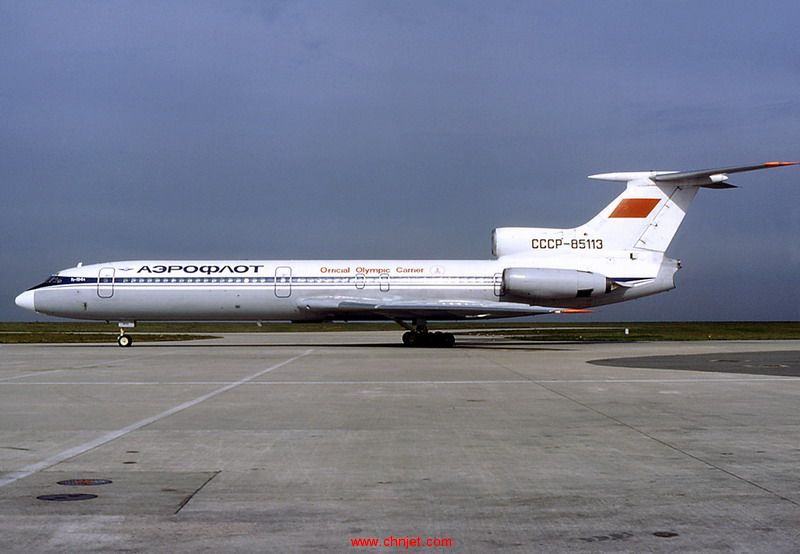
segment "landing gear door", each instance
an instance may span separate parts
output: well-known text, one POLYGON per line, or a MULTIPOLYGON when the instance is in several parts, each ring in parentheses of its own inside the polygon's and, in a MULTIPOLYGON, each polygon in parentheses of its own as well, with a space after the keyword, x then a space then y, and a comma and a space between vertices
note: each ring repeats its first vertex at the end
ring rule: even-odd
POLYGON ((114 291, 115 268, 111 267, 108 268, 101 268, 98 275, 97 289, 97 293, 100 298, 112 298, 114 291))
POLYGON ((275 296, 279 298, 287 298, 291 296, 292 274, 292 268, 287 266, 278 266, 275 271, 275 296))

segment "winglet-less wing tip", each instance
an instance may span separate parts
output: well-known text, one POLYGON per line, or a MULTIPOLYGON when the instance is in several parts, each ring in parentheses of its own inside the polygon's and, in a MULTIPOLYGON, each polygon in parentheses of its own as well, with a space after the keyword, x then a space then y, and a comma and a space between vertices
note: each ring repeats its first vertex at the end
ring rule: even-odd
POLYGON ((561 309, 554 313, 566 314, 581 313, 592 313, 592 310, 584 309, 561 309))
POLYGON ((769 167, 774 167, 787 166, 796 165, 800 164, 800 162, 780 161, 772 161, 770 162, 766 162, 765 161, 764 166, 769 167))

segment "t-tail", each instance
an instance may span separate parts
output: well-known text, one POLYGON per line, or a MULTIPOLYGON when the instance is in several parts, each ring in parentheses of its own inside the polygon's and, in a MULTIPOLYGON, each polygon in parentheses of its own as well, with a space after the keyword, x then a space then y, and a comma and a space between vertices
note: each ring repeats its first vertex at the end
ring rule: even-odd
POLYGON ((581 307, 611 303, 674 289, 674 275, 681 263, 664 256, 699 188, 725 189, 736 187, 728 182, 728 174, 793 165, 800 162, 773 161, 760 164, 693 171, 655 171, 607 173, 591 175, 592 179, 627 183, 625 190, 588 222, 578 227, 569 229, 533 228, 498 228, 493 233, 493 251, 498 258, 508 261, 508 265, 578 271, 606 277, 607 287, 603 294, 593 293, 573 305, 581 307))
POLYGON ((699 188, 726 189, 737 187, 728 182, 728 174, 797 164, 799 162, 767 162, 762 164, 683 172, 667 171, 625 172, 590 175, 590 179, 627 182, 626 190, 591 220, 578 229, 602 236, 610 248, 624 250, 639 250, 665 253, 670 244, 699 188))

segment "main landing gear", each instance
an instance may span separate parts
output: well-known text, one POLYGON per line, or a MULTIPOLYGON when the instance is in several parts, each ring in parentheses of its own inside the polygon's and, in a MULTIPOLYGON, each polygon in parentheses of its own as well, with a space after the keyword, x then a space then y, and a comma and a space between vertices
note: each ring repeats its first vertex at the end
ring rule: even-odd
POLYGON ((396 321, 402 326, 410 330, 403 334, 402 338, 404 346, 415 347, 452 347, 455 343, 455 338, 452 333, 440 332, 429 332, 425 321, 415 320, 409 325, 402 321, 396 321))
POLYGON ((421 332, 406 331, 402 337, 404 345, 415 347, 452 347, 455 343, 455 338, 453 334, 440 332, 429 332, 419 333, 421 332))

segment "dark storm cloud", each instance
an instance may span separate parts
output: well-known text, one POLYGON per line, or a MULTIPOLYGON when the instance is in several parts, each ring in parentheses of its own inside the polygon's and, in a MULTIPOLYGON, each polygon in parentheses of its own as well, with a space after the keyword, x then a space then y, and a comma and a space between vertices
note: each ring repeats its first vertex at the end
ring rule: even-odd
MULTIPOLYGON (((136 258, 489 257, 489 229, 502 225, 574 226, 589 218, 619 192, 616 185, 584 181, 588 173, 642 169, 688 169, 800 156, 800 54, 795 23, 800 9, 789 1, 755 4, 740 2, 639 2, 469 3, 465 2, 107 3, 0 3, 0 179, 3 189, 0 228, 3 234, 0 318, 21 319, 26 315, 12 304, 15 294, 55 270, 83 262, 136 258)), ((793 286, 799 269, 796 168, 740 176, 741 190, 701 193, 670 251, 685 262, 677 292, 604 310, 602 318, 783 319, 800 317, 793 286)))

